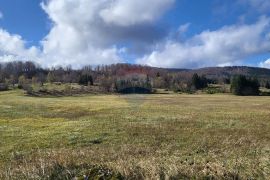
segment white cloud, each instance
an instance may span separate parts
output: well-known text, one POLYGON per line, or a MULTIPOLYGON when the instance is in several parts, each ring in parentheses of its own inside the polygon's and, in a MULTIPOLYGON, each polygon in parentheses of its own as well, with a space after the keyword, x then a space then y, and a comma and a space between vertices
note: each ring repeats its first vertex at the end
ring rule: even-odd
POLYGON ((179 34, 186 33, 184 32, 188 31, 189 28, 191 24, 190 23, 186 23, 186 24, 179 26, 178 31, 179 34))
POLYGON ((265 68, 269 68, 270 70, 270 58, 264 61, 265 62, 260 62, 259 65, 260 67, 265 68))
POLYGON ((87 64, 95 65, 100 64, 108 64, 124 62, 123 57, 144 54, 137 61, 137 63, 145 64, 162 67, 179 67, 192 68, 206 66, 220 66, 237 64, 242 63, 244 59, 250 55, 255 55, 270 50, 270 41, 269 18, 263 17, 255 24, 245 25, 246 24, 226 26, 220 29, 213 31, 207 30, 192 37, 188 38, 184 35, 190 25, 189 23, 179 26, 175 33, 167 34, 158 32, 158 27, 151 25, 167 10, 174 4, 175 0, 148 0, 147 3, 143 0, 100 0, 96 1, 84 0, 44 0, 42 7, 51 21, 51 29, 47 36, 40 42, 40 48, 36 47, 27 47, 27 43, 18 35, 11 34, 0 28, 0 62, 12 60, 33 60, 45 66, 70 65, 74 67, 80 67, 87 64), (128 54, 132 51, 135 54, 128 54))
POLYGON ((174 40, 169 40, 165 43, 160 43, 152 53, 137 60, 138 63, 147 64, 152 66, 165 67, 189 67, 193 68, 205 66, 217 66, 229 64, 237 64, 250 55, 266 52, 270 49, 270 40, 268 35, 269 31, 269 19, 263 16, 257 23, 249 25, 237 25, 227 26, 215 31, 205 31, 183 42, 178 42, 174 40))
POLYGON ((99 23, 97 19, 97 13, 103 5, 101 1, 90 1, 80 0, 76 1, 54 0, 42 5, 43 8, 49 16, 53 23, 52 29, 42 42, 43 50, 43 56, 42 58, 46 60, 46 64, 51 65, 66 65, 71 64, 76 67, 83 65, 90 64, 94 65, 101 64, 117 63, 122 61, 118 54, 118 49, 112 45, 110 47, 98 33, 99 27, 95 24, 99 23))
MULTIPOLYGON (((50 0, 45 3, 42 3, 42 7, 48 15, 52 22, 52 27, 50 33, 42 40, 43 53, 43 57, 46 61, 46 64, 53 65, 61 64, 62 65, 70 64, 77 66, 88 64, 96 65, 99 64, 108 64, 121 62, 125 61, 121 57, 123 47, 117 47, 117 44, 125 42, 129 39, 135 39, 134 42, 141 38, 142 41, 146 41, 145 32, 155 34, 153 31, 144 31, 148 28, 140 25, 146 22, 153 21, 172 4, 173 0, 152 0, 151 7, 142 0, 118 0, 114 1, 108 0, 91 1, 79 0, 74 1, 58 0, 50 0)), ((157 37, 152 35, 148 37, 156 38, 157 37)), ((150 41, 153 42, 152 38, 150 41)))
POLYGON ((13 35, 4 30, 0 28, 0 62, 6 62, 14 60, 20 60, 24 61, 29 60, 34 60, 38 62, 39 60, 38 55, 39 57, 40 52, 38 48, 31 46, 33 47, 27 48, 26 46, 26 42, 18 35, 13 35))
POLYGON ((172 6, 175 0, 146 0, 148 1, 140 0, 114 0, 116 1, 111 1, 109 5, 104 9, 100 11, 100 15, 103 19, 105 22, 123 26, 128 26, 141 23, 147 23, 155 21, 158 18, 166 11, 172 6))
POLYGON ((0 61, 21 60, 34 60, 45 66, 70 65, 77 67, 88 64, 94 65, 101 64, 108 64, 124 62, 121 57, 128 53, 129 49, 118 44, 124 44, 132 40, 134 49, 135 47, 143 44, 146 45, 154 42, 161 37, 161 33, 152 26, 145 23, 156 21, 172 4, 176 0, 151 0, 152 5, 146 4, 144 0, 114 0, 116 1, 106 0, 93 1, 79 0, 74 1, 60 0, 43 0, 41 5, 51 21, 51 30, 40 43, 40 48, 34 47, 27 48, 25 41, 19 35, 10 35, 6 30, 1 30, 0 39, 0 61))
POLYGON ((251 6, 253 9, 254 7, 254 10, 262 12, 269 12, 270 8, 270 1, 268 0, 238 0, 240 3, 251 6))

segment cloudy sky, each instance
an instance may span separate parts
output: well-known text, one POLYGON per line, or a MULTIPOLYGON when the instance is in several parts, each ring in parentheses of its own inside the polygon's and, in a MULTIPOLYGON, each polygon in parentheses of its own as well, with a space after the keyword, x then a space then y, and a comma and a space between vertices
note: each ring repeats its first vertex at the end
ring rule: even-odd
POLYGON ((139 63, 158 67, 181 68, 195 68, 211 66, 221 66, 238 65, 257 66, 270 68, 270 0, 161 0, 24 0, 0 0, 0 62, 7 62, 15 60, 29 60, 34 61, 45 67, 71 65, 76 68, 86 65, 121 63, 139 63))

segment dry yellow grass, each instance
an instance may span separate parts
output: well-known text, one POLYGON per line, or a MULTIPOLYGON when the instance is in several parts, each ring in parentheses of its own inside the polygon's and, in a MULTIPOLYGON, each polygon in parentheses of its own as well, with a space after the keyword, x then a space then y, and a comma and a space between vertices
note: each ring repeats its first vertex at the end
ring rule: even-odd
POLYGON ((113 175, 105 177, 121 178, 118 174, 127 179, 200 179, 205 178, 228 179, 270 179, 270 97, 239 97, 228 95, 183 95, 175 94, 153 95, 131 95, 127 96, 109 95, 93 95, 76 97, 44 98, 27 97, 20 91, 0 92, 0 134, 1 138, 0 147, 0 179, 50 179, 57 178, 56 173, 63 179, 70 179, 93 173, 96 168, 100 169, 104 168, 113 175))

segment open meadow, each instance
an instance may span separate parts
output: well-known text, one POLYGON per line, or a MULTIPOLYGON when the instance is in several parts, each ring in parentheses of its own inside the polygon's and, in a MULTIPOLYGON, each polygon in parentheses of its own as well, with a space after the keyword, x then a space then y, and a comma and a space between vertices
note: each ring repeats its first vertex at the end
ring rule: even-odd
POLYGON ((71 179, 75 177, 82 178, 90 176, 118 179, 209 179, 270 179, 270 97, 241 97, 223 94, 210 95, 206 94, 163 94, 141 95, 89 95, 73 97, 33 97, 27 96, 20 90, 0 92, 0 179, 71 179))

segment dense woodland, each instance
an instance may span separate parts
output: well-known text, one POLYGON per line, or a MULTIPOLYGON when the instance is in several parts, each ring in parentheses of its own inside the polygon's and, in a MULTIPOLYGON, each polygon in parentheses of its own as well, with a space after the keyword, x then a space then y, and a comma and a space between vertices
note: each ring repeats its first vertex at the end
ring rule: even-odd
POLYGON ((205 88, 210 84, 231 84, 231 80, 233 80, 235 76, 240 74, 245 77, 254 79, 256 86, 260 86, 269 88, 270 70, 266 69, 258 68, 242 67, 206 68, 194 70, 182 69, 165 69, 139 65, 123 64, 103 65, 94 67, 90 66, 86 66, 79 69, 73 69, 70 67, 54 67, 49 69, 43 68, 36 64, 30 61, 28 62, 12 62, 0 64, 0 89, 4 90, 5 89, 18 87, 30 91, 32 90, 32 85, 37 85, 41 87, 47 83, 65 84, 70 83, 78 84, 85 86, 99 87, 99 90, 105 92, 124 92, 126 88, 138 88, 138 87, 150 90, 155 89, 164 89, 185 92, 190 92, 205 88))

